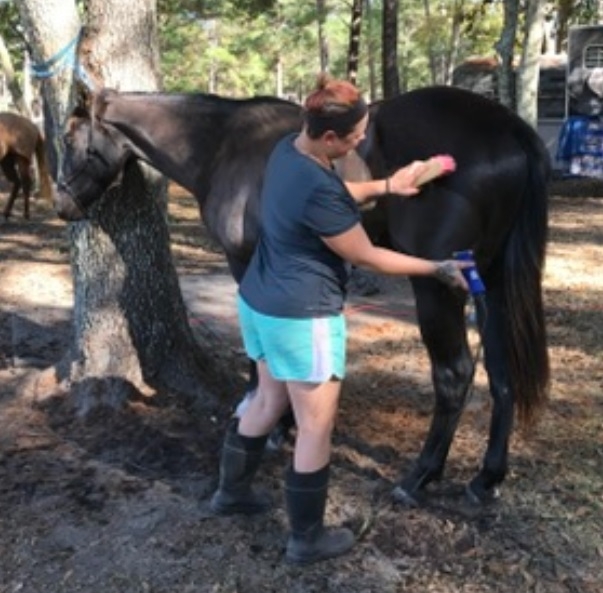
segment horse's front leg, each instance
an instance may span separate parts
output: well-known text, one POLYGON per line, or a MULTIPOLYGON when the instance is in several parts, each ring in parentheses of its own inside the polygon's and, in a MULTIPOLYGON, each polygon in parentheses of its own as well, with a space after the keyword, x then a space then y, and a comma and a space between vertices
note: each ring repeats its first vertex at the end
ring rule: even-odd
MULTIPOLYGON (((279 450, 289 437, 289 433, 295 425, 295 420, 292 411, 288 410, 279 421, 278 424, 272 432, 267 442, 267 447, 272 450, 279 450)), ((249 366, 248 377, 245 388, 245 392, 235 408, 234 414, 238 417, 242 415, 250 402, 257 392, 258 384, 258 377, 257 366, 254 360, 248 359, 249 366)), ((248 263, 227 252, 226 257, 231 274, 238 285, 242 279, 248 263)))
MULTIPOLYGON (((258 379, 257 366, 254 360, 249 360, 249 366, 247 382, 244 396, 238 407, 238 414, 242 413, 251 397, 254 395, 258 385, 258 379)), ((236 284, 239 285, 245 273, 248 263, 236 255, 229 253, 226 249, 226 258, 230 273, 236 284)))
POLYGON ((478 320, 484 348, 484 361, 493 402, 488 444, 481 469, 467 487, 467 495, 474 503, 485 503, 497 497, 498 493, 497 488, 503 481, 507 473, 509 440, 513 425, 514 413, 514 400, 507 363, 504 311, 499 294, 499 289, 489 286, 487 296, 477 303, 478 320))
POLYGON ((10 218, 12 211, 14 203, 15 202, 21 187, 20 183, 18 180, 13 186, 7 202, 4 209, 3 214, 4 218, 7 220, 10 218))
POLYGON ((24 219, 30 219, 30 200, 33 184, 33 180, 31 175, 30 164, 26 159, 19 159, 18 164, 19 176, 22 182, 22 188, 24 203, 24 219))
POLYGON ((432 279, 413 279, 413 285, 416 299, 419 327, 430 358, 435 396, 435 401, 431 425, 421 452, 412 470, 394 489, 392 494, 396 501, 413 506, 418 504, 418 496, 427 484, 442 475, 450 447, 462 413, 473 377, 473 364, 468 346, 464 310, 465 296, 453 293, 450 289, 432 279))
POLYGON ((1 167, 8 182, 12 184, 12 188, 3 212, 4 219, 8 220, 11 215, 13 206, 18 194, 21 189, 21 181, 16 169, 14 157, 9 154, 1 161, 0 160, 1 167))

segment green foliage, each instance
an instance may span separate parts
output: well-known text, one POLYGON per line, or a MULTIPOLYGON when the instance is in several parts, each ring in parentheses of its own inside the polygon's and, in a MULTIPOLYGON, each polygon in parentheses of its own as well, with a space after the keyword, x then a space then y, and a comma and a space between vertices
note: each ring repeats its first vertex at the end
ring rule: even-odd
POLYGON ((22 28, 20 24, 20 19, 16 4, 13 0, 9 1, 0 2, 0 34, 4 40, 10 55, 14 67, 18 74, 23 68, 24 52, 25 45, 22 28))
POLYGON ((578 0, 573 4, 569 21, 571 25, 593 25, 598 24, 599 8, 600 0, 578 0))
MULTIPOLYGON (((234 3, 222 8, 228 13, 228 18, 200 18, 199 13, 162 13, 160 19, 161 53, 164 87, 168 90, 197 90, 235 96, 248 96, 254 94, 276 94, 277 64, 281 64, 285 73, 286 85, 297 89, 301 78, 306 76, 303 65, 313 62, 313 56, 317 55, 313 5, 289 0, 273 4, 274 11, 240 11, 234 3)), ((257 6, 263 2, 245 2, 257 6)), ((311 68, 314 78, 317 65, 311 68)), ((289 88, 286 92, 295 92, 289 88)))
MULTIPOLYGON (((160 38, 160 54, 164 88, 168 90, 213 92, 230 96, 248 96, 256 94, 276 94, 280 89, 283 94, 301 99, 313 86, 319 69, 318 30, 316 2, 293 0, 157 0, 160 38), (282 87, 277 86, 279 67, 282 74, 282 87)), ((399 66, 404 89, 429 84, 428 46, 437 54, 448 52, 452 11, 460 7, 464 10, 458 62, 471 55, 491 55, 501 27, 501 1, 467 0, 431 0, 432 20, 427 24, 423 0, 401 0, 399 18, 399 66)), ((358 85, 368 92, 371 81, 380 92, 381 60, 382 0, 366 0, 362 24, 358 85)), ((327 17, 324 26, 330 56, 329 71, 333 76, 346 77, 347 68, 351 6, 350 0, 326 0, 327 17)), ((17 69, 22 65, 24 44, 20 32, 16 0, 0 1, 0 32, 6 40, 17 69)), ((576 6, 585 11, 595 3, 591 0, 584 0, 576 6)))
POLYGON ((272 11, 275 7, 277 0, 158 0, 157 4, 159 13, 164 14, 185 14, 194 15, 196 19, 218 18, 222 18, 230 16, 234 14, 254 16, 272 11))
MULTIPOLYGON (((169 90, 198 90, 234 96, 277 93, 277 63, 283 70, 283 94, 303 97, 314 83, 319 68, 316 2, 300 2, 296 0, 232 0, 225 2, 214 0, 160 0, 162 59, 165 88, 169 90)), ((399 44, 400 70, 404 88, 412 88, 430 83, 428 48, 436 58, 449 52, 453 10, 462 10, 461 33, 458 62, 471 55, 491 55, 501 27, 501 3, 476 0, 440 0, 433 2, 431 19, 427 22, 423 0, 408 0, 400 3, 399 44)), ((328 12, 324 27, 330 55, 329 72, 335 76, 346 77, 347 68, 351 6, 348 0, 327 0, 328 12)), ((365 90, 369 89, 370 56, 374 60, 373 71, 377 77, 376 86, 380 90, 382 10, 381 0, 367 0, 363 17, 358 83, 365 90)))

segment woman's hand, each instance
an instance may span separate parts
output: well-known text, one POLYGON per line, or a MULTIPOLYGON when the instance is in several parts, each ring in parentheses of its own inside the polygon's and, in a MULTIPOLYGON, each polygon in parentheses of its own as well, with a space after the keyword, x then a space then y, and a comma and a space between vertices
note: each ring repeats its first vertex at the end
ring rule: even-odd
POLYGON ((427 168, 425 161, 415 161, 410 164, 395 171, 391 176, 386 179, 386 193, 399 194, 399 195, 408 196, 416 195, 420 190, 417 182, 425 172, 427 168))
POLYGON ((413 196, 420 192, 420 186, 431 180, 443 175, 451 173, 456 170, 456 163, 453 157, 449 155, 437 155, 425 161, 415 161, 408 165, 399 169, 392 175, 386 179, 386 193, 400 194, 406 196, 413 196))
POLYGON ((475 263, 471 261, 443 260, 444 261, 436 262, 434 277, 450 287, 456 289, 460 288, 467 292, 469 289, 467 282, 461 270, 475 265, 475 263))

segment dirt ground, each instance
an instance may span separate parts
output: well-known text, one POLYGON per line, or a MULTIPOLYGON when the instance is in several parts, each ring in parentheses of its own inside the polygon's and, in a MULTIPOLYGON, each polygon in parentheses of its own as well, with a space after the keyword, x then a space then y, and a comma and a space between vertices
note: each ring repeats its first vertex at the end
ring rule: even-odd
MULTIPOLYGON (((466 504, 462 489, 480 465, 491 411, 482 369, 477 374, 474 393, 455 440, 444 477, 420 508, 408 509, 393 505, 389 496, 394 481, 416 458, 428 425, 432 401, 427 360, 418 335, 408 285, 382 282, 380 295, 351 297, 348 315, 351 330, 349 368, 336 435, 328 521, 348 523, 359 536, 359 543, 348 556, 307 568, 290 567, 283 562, 286 521, 282 501, 282 475, 291 448, 269 455, 259 477, 278 501, 274 511, 258 518, 213 518, 205 502, 216 485, 218 452, 227 411, 237 394, 223 388, 224 414, 208 417, 166 396, 132 403, 125 411, 79 419, 66 415, 60 402, 33 403, 29 387, 41 371, 61 358, 69 342, 72 303, 65 224, 55 218, 48 204, 35 203, 31 222, 23 222, 19 205, 11 222, 0 226, 0 593, 325 593, 449 593, 599 593, 603 592, 603 210, 602 189, 598 184, 558 185, 551 199, 551 235, 545 278, 545 295, 553 374, 551 403, 534 434, 512 436, 509 474, 498 503, 480 509, 466 504)), ((173 250, 195 331, 203 342, 214 344, 217 364, 239 370, 244 364, 231 303, 232 291, 221 257, 203 235, 195 205, 188 195, 173 191, 170 203, 173 250), (201 300, 195 290, 202 273, 214 277, 213 292, 201 300)))

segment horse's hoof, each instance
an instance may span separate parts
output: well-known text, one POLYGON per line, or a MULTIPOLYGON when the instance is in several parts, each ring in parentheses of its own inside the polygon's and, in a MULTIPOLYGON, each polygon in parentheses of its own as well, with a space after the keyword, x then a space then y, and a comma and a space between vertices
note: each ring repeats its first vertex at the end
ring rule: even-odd
POLYGON ((494 503, 500 499, 500 491, 498 487, 493 487, 487 490, 482 488, 477 488, 472 484, 468 484, 465 490, 465 494, 468 501, 475 506, 482 506, 494 503))
POLYGON ((281 431, 275 429, 270 435, 266 443, 266 450, 270 452, 277 452, 283 449, 288 441, 288 434, 281 431))
POLYGON ((400 485, 397 485, 392 491, 391 495, 394 501, 395 502, 404 506, 408 508, 415 508, 420 506, 420 502, 418 498, 414 496, 407 490, 400 485))

